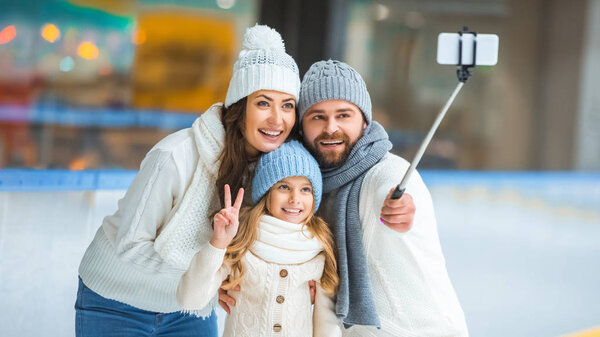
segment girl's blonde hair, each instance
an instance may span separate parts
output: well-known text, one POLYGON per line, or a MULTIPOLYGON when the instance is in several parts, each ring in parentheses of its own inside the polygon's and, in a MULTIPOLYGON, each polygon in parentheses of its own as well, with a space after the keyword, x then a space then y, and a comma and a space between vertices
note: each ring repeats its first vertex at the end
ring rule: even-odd
MULTIPOLYGON (((240 283, 245 271, 241 260, 244 255, 254 243, 257 239, 258 233, 258 227, 262 216, 268 214, 268 204, 269 196, 272 190, 272 187, 259 201, 253 208, 246 207, 241 210, 239 218, 241 219, 237 234, 227 248, 224 260, 224 264, 231 265, 231 272, 228 283, 223 287, 226 289, 232 289, 240 283)), ((337 264, 335 254, 335 249, 332 232, 326 222, 321 218, 314 214, 315 203, 313 199, 313 204, 311 212, 308 218, 303 222, 302 229, 306 226, 322 245, 325 260, 323 273, 320 282, 323 289, 329 294, 333 296, 335 294, 339 281, 337 271, 337 264)))

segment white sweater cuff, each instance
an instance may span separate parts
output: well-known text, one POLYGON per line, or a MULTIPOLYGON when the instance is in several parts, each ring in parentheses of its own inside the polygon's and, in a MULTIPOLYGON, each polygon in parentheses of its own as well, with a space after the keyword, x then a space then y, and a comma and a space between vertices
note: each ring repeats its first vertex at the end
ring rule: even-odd
POLYGON ((208 243, 194 256, 187 271, 182 276, 177 289, 177 300, 184 310, 196 310, 207 305, 215 295, 222 281, 222 273, 219 271, 222 265, 226 249, 219 249, 208 243))

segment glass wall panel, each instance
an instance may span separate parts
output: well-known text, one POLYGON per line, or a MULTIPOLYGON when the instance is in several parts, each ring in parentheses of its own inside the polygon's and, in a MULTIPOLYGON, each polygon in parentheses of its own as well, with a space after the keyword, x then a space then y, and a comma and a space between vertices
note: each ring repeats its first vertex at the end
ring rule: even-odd
POLYGON ((3 2, 0 14, 0 169, 9 167, 86 169, 109 168, 137 168, 145 153, 159 140, 174 130, 190 126, 193 120, 212 104, 224 99, 244 29, 257 21, 257 3, 252 0, 197 0, 156 1, 152 0, 103 1, 89 0, 51 1, 24 0, 3 2))

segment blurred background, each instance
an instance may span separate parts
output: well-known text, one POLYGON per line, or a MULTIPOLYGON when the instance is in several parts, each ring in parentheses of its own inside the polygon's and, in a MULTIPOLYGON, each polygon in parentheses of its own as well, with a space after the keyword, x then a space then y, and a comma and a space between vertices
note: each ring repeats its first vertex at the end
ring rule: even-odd
POLYGON ((347 61, 364 75, 374 102, 374 115, 389 131, 397 153, 410 157, 455 84, 454 68, 435 63, 437 34, 458 31, 465 25, 481 33, 494 33, 500 36, 499 63, 494 67, 476 67, 473 77, 457 99, 430 148, 421 168, 484 170, 600 170, 600 114, 599 110, 600 32, 597 0, 555 1, 548 0, 372 1, 344 0, 315 1, 243 0, 137 0, 3 1, 0 18, 0 168, 61 168, 68 169, 137 168, 142 157, 158 140, 174 130, 184 127, 213 103, 224 99, 244 29, 257 22, 273 26, 283 35, 289 53, 297 59, 302 75, 315 60, 331 58, 347 61))
POLYGON ((600 336, 600 290, 600 46, 600 0, 193 0, 2 0, 0 4, 0 328, 0 335, 6 336, 73 335, 77 264, 104 216, 113 211, 148 149, 169 133, 188 126, 209 106, 224 99, 245 28, 261 22, 279 30, 302 75, 314 61, 331 58, 346 61, 363 75, 373 100, 373 117, 385 126, 395 147, 392 151, 410 160, 438 112, 457 84, 455 68, 435 63, 438 33, 455 32, 466 26, 480 33, 496 33, 500 39, 498 65, 491 67, 477 67, 451 108, 418 167, 435 200, 440 235, 449 270, 464 309, 472 336, 600 336), (32 311, 40 324, 31 324, 32 311))

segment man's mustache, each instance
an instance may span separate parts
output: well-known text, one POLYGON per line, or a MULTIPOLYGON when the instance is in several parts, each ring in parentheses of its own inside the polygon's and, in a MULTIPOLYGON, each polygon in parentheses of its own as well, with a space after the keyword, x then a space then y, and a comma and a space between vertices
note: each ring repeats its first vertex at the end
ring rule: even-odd
POLYGON ((344 142, 342 143, 348 144, 350 141, 349 137, 345 134, 341 132, 336 132, 333 134, 328 134, 324 132, 323 131, 316 139, 315 137, 314 144, 316 148, 320 142, 323 141, 338 141, 340 140, 344 142))

